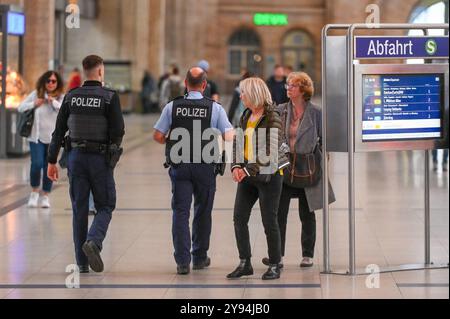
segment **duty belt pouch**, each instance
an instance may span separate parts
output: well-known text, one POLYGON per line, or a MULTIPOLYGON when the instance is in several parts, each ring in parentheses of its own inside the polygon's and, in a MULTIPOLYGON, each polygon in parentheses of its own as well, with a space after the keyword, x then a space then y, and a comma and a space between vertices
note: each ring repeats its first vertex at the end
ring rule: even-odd
POLYGON ((68 135, 64 137, 63 142, 63 147, 65 152, 68 153, 72 150, 72 146, 70 137, 68 135))
POLYGON ((226 168, 226 152, 224 151, 223 150, 221 158, 219 162, 215 164, 215 175, 218 176, 216 175, 224 176, 226 168))
POLYGON ((322 157, 319 146, 317 144, 313 152, 313 153, 306 154, 290 153, 290 159, 291 165, 285 170, 284 179, 284 184, 294 188, 304 188, 316 186, 319 182, 321 178, 322 173, 321 164, 322 157))
POLYGON ((166 142, 165 148, 165 152, 166 162, 164 163, 164 167, 166 168, 170 168, 168 167, 172 166, 172 163, 170 159, 170 150, 173 143, 172 141, 168 140, 166 142))
POLYGON ((123 153, 123 148, 116 146, 118 145, 113 144, 109 146, 107 151, 106 154, 106 159, 107 165, 113 169, 115 168, 121 157, 123 153))

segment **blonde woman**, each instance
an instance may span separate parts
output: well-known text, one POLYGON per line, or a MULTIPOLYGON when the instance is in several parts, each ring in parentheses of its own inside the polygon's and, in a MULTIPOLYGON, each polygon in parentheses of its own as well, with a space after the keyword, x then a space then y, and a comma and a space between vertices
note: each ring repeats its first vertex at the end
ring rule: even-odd
POLYGON ((27 205, 32 208, 37 208, 39 205, 40 187, 42 178, 42 196, 40 206, 43 208, 50 208, 50 203, 48 195, 50 194, 52 187, 52 182, 47 176, 47 165, 48 167, 47 157, 48 149, 56 122, 56 119, 64 97, 63 93, 64 85, 62 78, 56 71, 48 71, 41 76, 37 82, 36 89, 20 105, 18 111, 23 112, 34 109, 35 111, 34 121, 31 135, 28 139, 30 146, 31 159, 30 180, 32 191, 27 205))
POLYGON ((233 279, 254 274, 251 262, 251 251, 248 224, 252 208, 259 199, 261 214, 266 236, 270 263, 269 268, 262 276, 263 280, 279 279, 280 275, 279 263, 281 258, 281 245, 279 228, 277 218, 277 212, 283 181, 282 170, 290 164, 283 150, 283 135, 281 118, 274 108, 270 92, 264 81, 258 78, 247 78, 240 83, 241 98, 246 108, 241 118, 239 127, 245 132, 244 142, 240 143, 237 136, 234 145, 234 162, 232 168, 233 179, 238 185, 234 210, 234 224, 236 240, 239 252, 240 263, 232 273, 228 274, 227 278, 233 279), (271 154, 271 164, 267 164, 266 154, 271 154), (277 133, 275 137, 270 134, 273 129, 277 133), (262 139, 266 143, 258 143, 262 139), (263 133, 266 136, 258 136, 263 133), (269 166, 275 169, 268 169, 269 166))

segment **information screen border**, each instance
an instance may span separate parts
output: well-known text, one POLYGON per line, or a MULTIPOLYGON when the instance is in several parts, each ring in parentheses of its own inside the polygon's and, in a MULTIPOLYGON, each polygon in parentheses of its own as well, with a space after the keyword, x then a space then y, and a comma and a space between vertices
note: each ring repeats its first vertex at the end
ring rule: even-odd
MULTIPOLYGON (((445 75, 442 73, 419 73, 397 74, 378 73, 374 74, 362 74, 362 80, 368 76, 387 76, 385 77, 393 76, 391 77, 400 76, 434 76, 440 78, 440 110, 441 114, 440 121, 440 137, 432 137, 410 138, 400 138, 380 139, 376 139, 370 140, 364 139, 363 134, 362 135, 362 142, 365 143, 383 142, 388 141, 401 141, 432 140, 439 139, 443 138, 444 134, 445 95, 445 86, 446 84, 445 79, 445 75)), ((363 121, 364 111, 361 114, 361 130, 363 130, 363 121)), ((365 98, 364 93, 364 88, 362 87, 361 95, 363 99, 365 98)), ((363 102, 361 105, 361 111, 364 107, 363 102)))
POLYGON ((367 152, 405 150, 424 150, 443 149, 449 147, 449 67, 448 63, 437 63, 435 64, 356 64, 354 70, 354 87, 349 83, 349 88, 354 90, 354 142, 355 147, 354 152, 367 152), (392 140, 363 141, 362 136, 363 120, 363 75, 403 75, 412 75, 431 74, 443 76, 444 80, 441 87, 442 92, 443 105, 440 106, 443 108, 443 115, 441 120, 442 134, 441 138, 400 139, 392 140))

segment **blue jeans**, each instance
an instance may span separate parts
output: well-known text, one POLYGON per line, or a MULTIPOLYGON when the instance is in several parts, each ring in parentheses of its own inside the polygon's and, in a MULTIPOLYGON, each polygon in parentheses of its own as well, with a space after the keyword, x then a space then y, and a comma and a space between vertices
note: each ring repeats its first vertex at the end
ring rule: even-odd
POLYGON ((40 187, 41 179, 41 172, 42 174, 42 183, 43 185, 42 190, 47 193, 50 193, 52 188, 52 182, 47 176, 48 159, 47 158, 48 149, 49 145, 40 142, 36 143, 30 142, 31 165, 30 174, 30 183, 32 188, 36 189, 40 187))

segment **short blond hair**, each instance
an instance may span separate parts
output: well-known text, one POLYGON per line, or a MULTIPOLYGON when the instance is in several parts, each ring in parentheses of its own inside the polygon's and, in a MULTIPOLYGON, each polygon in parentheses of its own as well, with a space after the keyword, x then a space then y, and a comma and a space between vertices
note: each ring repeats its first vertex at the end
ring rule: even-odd
POLYGON ((314 94, 314 86, 313 82, 311 78, 307 73, 303 72, 294 72, 290 73, 287 79, 287 83, 292 84, 298 85, 302 92, 303 92, 303 96, 305 101, 310 101, 312 97, 314 94))
POLYGON ((255 77, 250 77, 240 82, 239 87, 241 93, 245 95, 248 99, 249 103, 256 107, 262 107, 266 108, 272 105, 273 103, 272 99, 271 94, 266 84, 262 79, 255 77))

